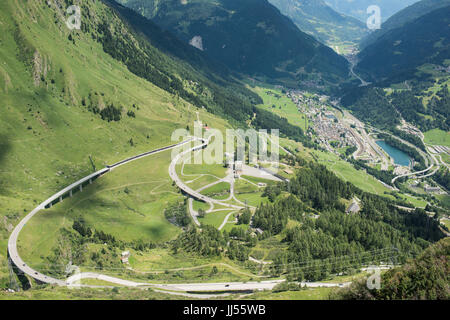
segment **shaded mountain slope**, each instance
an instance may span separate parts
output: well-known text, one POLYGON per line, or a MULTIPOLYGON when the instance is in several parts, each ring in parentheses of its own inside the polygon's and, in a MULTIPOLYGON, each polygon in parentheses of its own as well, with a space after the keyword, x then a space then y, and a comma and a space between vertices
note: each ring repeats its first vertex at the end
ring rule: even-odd
POLYGON ((172 32, 186 43, 190 42, 194 44, 210 57, 215 60, 226 65, 231 69, 248 75, 265 77, 282 81, 290 81, 293 86, 298 82, 308 80, 332 84, 347 79, 348 75, 348 62, 329 48, 316 41, 313 37, 300 31, 291 20, 284 16, 273 6, 265 0, 247 0, 243 1, 233 0, 222 0, 218 1, 206 0, 189 1, 186 5, 177 0, 160 1, 152 0, 131 0, 122 2, 127 6, 146 16, 163 28, 172 32))

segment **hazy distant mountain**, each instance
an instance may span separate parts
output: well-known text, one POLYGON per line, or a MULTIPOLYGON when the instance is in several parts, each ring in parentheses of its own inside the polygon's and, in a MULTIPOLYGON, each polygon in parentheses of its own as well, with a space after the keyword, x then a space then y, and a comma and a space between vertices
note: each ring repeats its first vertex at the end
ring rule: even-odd
POLYGON ((387 21, 382 24, 382 28, 370 34, 365 38, 363 40, 360 45, 363 48, 369 45, 374 42, 389 31, 399 27, 420 17, 428 13, 437 9, 445 7, 450 5, 450 0, 422 0, 402 10, 391 17, 387 21))
POLYGON ((121 0, 124 4, 152 20, 161 27, 177 35, 179 39, 197 47, 210 57, 225 64, 232 69, 247 74, 291 81, 291 85, 297 85, 299 81, 307 81, 311 80, 335 84, 348 76, 348 65, 344 58, 338 55, 330 48, 320 43, 311 36, 299 30, 294 23, 266 0, 191 0, 184 3, 179 0, 121 0))
POLYGON ((337 11, 342 13, 356 18, 366 23, 368 16, 367 12, 367 8, 372 5, 378 5, 381 10, 381 15, 382 21, 386 21, 392 15, 406 7, 418 1, 419 0, 325 0, 327 4, 337 11))
POLYGON ((335 11, 322 0, 269 0, 269 2, 276 6, 282 13, 290 18, 301 30, 310 34, 320 41, 331 46, 345 41, 358 42, 368 31, 366 25, 355 18, 344 15, 335 11))
POLYGON ((403 73, 412 73, 417 67, 426 63, 441 64, 450 57, 450 35, 449 31, 450 19, 450 6, 433 11, 401 26, 387 32, 366 48, 359 54, 360 62, 357 67, 358 71, 362 71, 370 74, 373 78, 378 79, 389 77, 403 73))

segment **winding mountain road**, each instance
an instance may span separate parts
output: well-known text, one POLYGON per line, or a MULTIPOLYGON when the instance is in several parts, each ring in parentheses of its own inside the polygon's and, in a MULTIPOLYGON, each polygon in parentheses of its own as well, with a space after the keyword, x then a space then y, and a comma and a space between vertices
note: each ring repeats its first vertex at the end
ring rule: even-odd
POLYGON ((191 137, 184 141, 173 145, 172 145, 151 151, 123 160, 89 175, 81 179, 58 192, 40 204, 21 220, 11 233, 8 242, 8 256, 21 273, 23 273, 40 282, 44 283, 60 285, 67 285, 66 281, 54 278, 41 273, 27 265, 20 256, 17 247, 17 241, 20 233, 28 221, 35 215, 42 210, 52 207, 54 203, 62 201, 64 196, 72 196, 73 190, 78 189, 82 192, 83 185, 92 183, 93 180, 107 173, 120 166, 142 158, 181 146, 196 139, 191 137))
MULTIPOLYGON (((55 201, 58 202, 62 201, 64 196, 72 196, 72 191, 78 188, 81 192, 84 185, 120 166, 141 158, 171 149, 173 149, 199 139, 191 137, 190 138, 177 144, 147 152, 124 160, 96 172, 83 178, 60 191, 40 204, 32 211, 22 219, 12 232, 8 241, 8 254, 13 264, 17 267, 20 272, 25 274, 41 283, 72 287, 86 287, 105 288, 111 286, 79 284, 82 279, 95 279, 105 281, 113 284, 130 287, 149 287, 153 288, 157 291, 164 292, 168 294, 187 295, 192 292, 235 291, 271 290, 275 286, 285 280, 271 280, 256 282, 203 283, 167 284, 142 283, 91 272, 78 273, 64 280, 54 278, 39 272, 26 264, 20 256, 17 247, 17 241, 20 233, 28 221, 36 214, 46 208, 50 208, 55 201)), ((169 174, 179 188, 194 198, 201 200, 208 203, 213 203, 235 209, 242 209, 243 207, 225 203, 205 196, 185 185, 178 176, 175 169, 176 164, 180 160, 182 156, 190 152, 203 148, 208 145, 208 140, 200 139, 203 143, 180 153, 174 157, 169 167, 169 174)), ((301 284, 308 287, 341 287, 349 284, 327 283, 310 283, 306 282, 301 284)), ((203 295, 207 297, 216 295, 203 295)))
MULTIPOLYGON (((165 293, 172 293, 169 291, 182 292, 212 292, 235 291, 271 290, 278 284, 284 282, 284 279, 270 280, 261 281, 241 282, 202 283, 158 284, 130 281, 95 273, 88 272, 77 274, 67 279, 68 286, 77 287, 89 286, 90 285, 77 284, 83 279, 95 279, 129 287, 148 287, 166 290, 165 293)), ((341 283, 313 282, 301 282, 300 285, 312 288, 325 287, 337 287, 348 286, 351 282, 341 283)))
POLYGON ((187 194, 196 199, 210 204, 213 203, 221 206, 225 206, 230 208, 239 210, 244 208, 244 207, 231 204, 224 203, 223 201, 218 200, 208 197, 193 189, 186 185, 179 177, 176 171, 176 165, 180 160, 184 156, 189 153, 193 151, 199 150, 205 147, 209 144, 209 140, 201 139, 203 143, 192 148, 184 151, 178 154, 173 158, 171 163, 169 167, 169 174, 171 178, 180 189, 187 194))

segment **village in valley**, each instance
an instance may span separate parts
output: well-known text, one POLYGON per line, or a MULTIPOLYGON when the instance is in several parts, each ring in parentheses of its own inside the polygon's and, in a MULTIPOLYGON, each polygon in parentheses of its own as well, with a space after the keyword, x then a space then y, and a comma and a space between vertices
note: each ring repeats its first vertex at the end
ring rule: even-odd
MULTIPOLYGON (((377 137, 382 132, 363 123, 347 110, 341 109, 338 102, 325 95, 321 95, 301 90, 289 90, 281 87, 274 90, 266 90, 265 94, 280 102, 284 95, 296 106, 298 113, 304 115, 304 127, 307 134, 323 149, 334 154, 344 160, 350 161, 350 159, 363 161, 369 167, 382 171, 390 172, 393 176, 410 178, 407 182, 408 188, 412 191, 424 194, 447 194, 444 190, 431 181, 422 181, 423 175, 414 175, 415 160, 410 157, 407 163, 399 163, 379 144, 381 140, 377 137)), ((450 155, 450 149, 444 146, 427 146, 428 153, 421 152, 422 156, 426 158, 426 164, 434 165, 431 171, 437 171, 441 164, 436 158, 440 154, 450 155)), ((398 129, 407 133, 415 135, 423 140, 423 133, 417 128, 403 120, 398 129)), ((377 178, 377 180, 390 190, 395 191, 396 187, 377 178)), ((272 104, 272 110, 282 109, 286 106, 272 104)), ((357 207, 357 201, 354 201, 351 212, 357 207)), ((403 143, 410 144, 399 138, 403 143)))

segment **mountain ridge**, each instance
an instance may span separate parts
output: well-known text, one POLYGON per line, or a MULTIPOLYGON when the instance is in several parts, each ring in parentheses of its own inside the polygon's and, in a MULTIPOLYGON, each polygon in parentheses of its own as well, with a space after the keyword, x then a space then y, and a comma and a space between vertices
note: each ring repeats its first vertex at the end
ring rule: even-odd
POLYGON ((375 31, 367 36, 361 41, 360 46, 362 48, 364 48, 375 42, 378 39, 388 32, 392 30, 400 27, 426 14, 443 7, 450 5, 450 0, 423 0, 413 4, 398 12, 392 16, 386 21, 382 24, 381 29, 375 31))
POLYGON ((450 5, 433 11, 422 16, 415 20, 395 29, 389 31, 359 53, 358 57, 360 61, 356 67, 356 70, 379 80, 394 76, 402 73, 411 74, 418 67, 426 63, 441 64, 450 56, 450 37, 448 33, 448 27, 450 20, 450 5))
POLYGON ((268 1, 252 0, 239 1, 235 0, 198 0, 183 4, 176 0, 170 0, 162 2, 154 0, 130 0, 121 2, 127 6, 146 16, 164 29, 173 33, 184 42, 192 42, 196 36, 197 42, 201 41, 203 50, 209 57, 226 65, 231 69, 248 75, 288 82, 293 86, 301 82, 314 81, 320 84, 324 82, 332 84, 348 79, 348 62, 331 49, 315 40, 312 36, 300 31, 290 19, 284 16, 272 5, 268 1))
POLYGON ((359 0, 355 1, 351 0, 326 0, 326 3, 335 10, 342 13, 356 18, 365 23, 369 16, 366 11, 368 7, 372 5, 376 5, 380 7, 381 11, 381 15, 382 21, 386 20, 390 17, 397 12, 414 3, 419 0, 359 0))
POLYGON ((276 6, 282 13, 290 18, 302 31, 312 35, 321 42, 331 46, 344 42, 356 43, 369 32, 364 23, 355 18, 347 16, 334 10, 322 0, 269 0, 269 2, 276 6))

